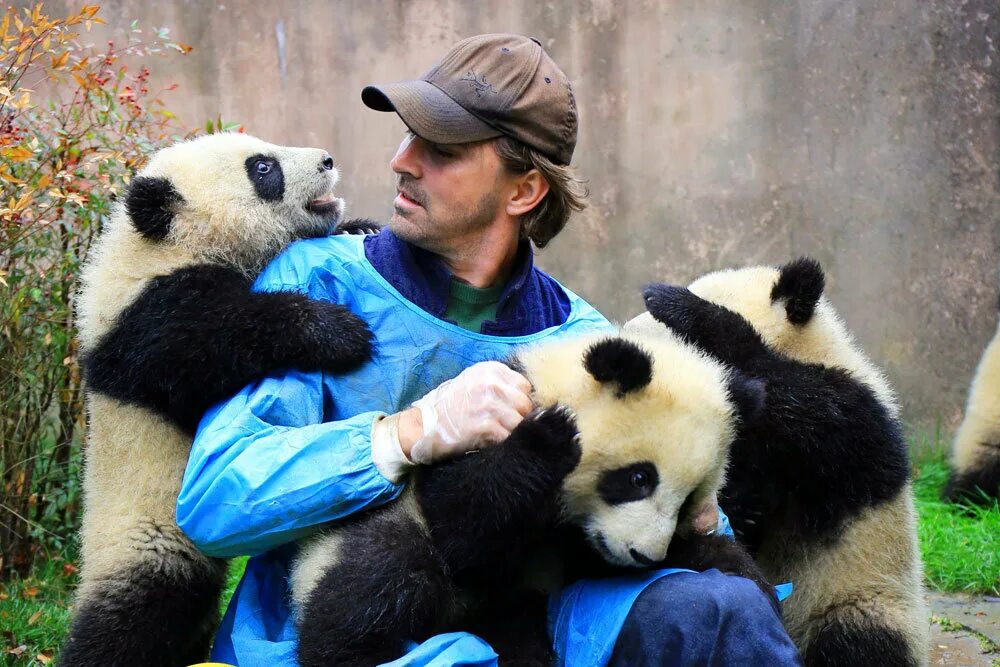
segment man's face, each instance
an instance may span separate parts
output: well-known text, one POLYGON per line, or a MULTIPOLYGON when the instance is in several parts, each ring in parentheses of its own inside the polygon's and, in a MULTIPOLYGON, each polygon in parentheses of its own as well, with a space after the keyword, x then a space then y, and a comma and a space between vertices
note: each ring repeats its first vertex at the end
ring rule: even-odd
POLYGON ((444 145, 431 143, 411 133, 407 133, 390 163, 397 180, 397 192, 390 227, 402 239, 433 252, 443 252, 453 248, 493 223, 503 211, 506 192, 511 180, 489 140, 480 142, 444 145))

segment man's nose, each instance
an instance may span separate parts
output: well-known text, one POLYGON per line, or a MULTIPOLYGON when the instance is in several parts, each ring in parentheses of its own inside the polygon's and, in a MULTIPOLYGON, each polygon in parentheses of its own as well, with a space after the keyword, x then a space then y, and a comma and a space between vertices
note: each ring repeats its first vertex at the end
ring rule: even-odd
POLYGON ((421 140, 417 137, 413 135, 407 135, 400 144, 394 156, 390 162, 390 167, 392 171, 398 174, 407 174, 414 178, 420 178, 420 166, 421 140))

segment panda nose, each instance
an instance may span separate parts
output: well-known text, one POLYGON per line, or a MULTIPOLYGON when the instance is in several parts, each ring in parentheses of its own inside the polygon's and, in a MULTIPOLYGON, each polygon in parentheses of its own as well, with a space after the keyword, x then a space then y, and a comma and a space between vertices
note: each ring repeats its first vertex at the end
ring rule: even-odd
POLYGON ((334 163, 332 158, 328 153, 323 159, 321 163, 324 170, 328 171, 334 169, 334 163))

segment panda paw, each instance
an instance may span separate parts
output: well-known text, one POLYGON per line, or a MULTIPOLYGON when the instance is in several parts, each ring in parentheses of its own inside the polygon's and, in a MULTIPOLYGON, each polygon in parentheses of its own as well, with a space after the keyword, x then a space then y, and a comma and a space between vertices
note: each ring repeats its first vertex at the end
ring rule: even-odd
POLYGON ((750 324, 739 314, 701 298, 685 287, 662 284, 652 284, 645 287, 643 294, 648 313, 686 340, 728 363, 736 363, 763 352, 765 348, 762 340, 750 324))
POLYGON ((576 466, 581 456, 580 439, 574 412, 566 406, 554 405, 547 408, 537 410, 530 414, 516 427, 511 436, 525 448, 555 465, 559 473, 566 474, 576 466))
POLYGON ((646 308, 653 317, 678 333, 685 336, 695 336, 705 326, 712 304, 698 297, 687 288, 682 286, 662 284, 652 284, 646 286, 643 291, 646 308))
POLYGON ((316 363, 324 370, 335 372, 343 372, 351 370, 361 365, 371 357, 373 336, 367 324, 356 315, 341 305, 325 302, 313 301, 309 321, 306 327, 311 337, 312 353, 317 355, 316 363))
POLYGON ((366 218, 357 218, 341 222, 334 230, 334 235, 369 235, 378 234, 382 228, 381 224, 373 220, 366 218))
POLYGON ((718 535, 688 534, 676 534, 671 542, 664 565, 701 571, 716 569, 727 575, 738 576, 751 580, 767 596, 774 597, 774 589, 758 565, 744 547, 724 536, 718 535))

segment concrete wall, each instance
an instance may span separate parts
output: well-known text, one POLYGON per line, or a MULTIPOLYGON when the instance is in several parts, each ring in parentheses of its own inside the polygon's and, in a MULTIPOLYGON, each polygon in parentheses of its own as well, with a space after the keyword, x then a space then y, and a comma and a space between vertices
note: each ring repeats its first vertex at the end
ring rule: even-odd
POLYGON ((715 267, 782 261, 807 252, 821 259, 829 274, 829 293, 864 346, 886 367, 905 400, 907 418, 916 426, 954 426, 976 361, 996 322, 1000 135, 1000 9, 994 0, 769 0, 587 1, 513 0, 492 3, 455 0, 404 0, 265 2, 166 0, 155 2, 107 1, 102 15, 121 28, 137 17, 145 26, 164 25, 196 51, 154 65, 156 75, 182 84, 170 100, 183 119, 195 125, 219 114, 274 142, 327 147, 343 167, 343 190, 354 214, 386 218, 394 192, 387 164, 404 128, 395 116, 364 110, 358 93, 365 83, 418 77, 458 38, 489 31, 521 31, 538 37, 574 82, 581 111, 581 136, 574 161, 591 184, 593 206, 541 255, 541 264, 612 317, 625 318, 641 309, 638 287, 650 280, 687 281, 715 267))

